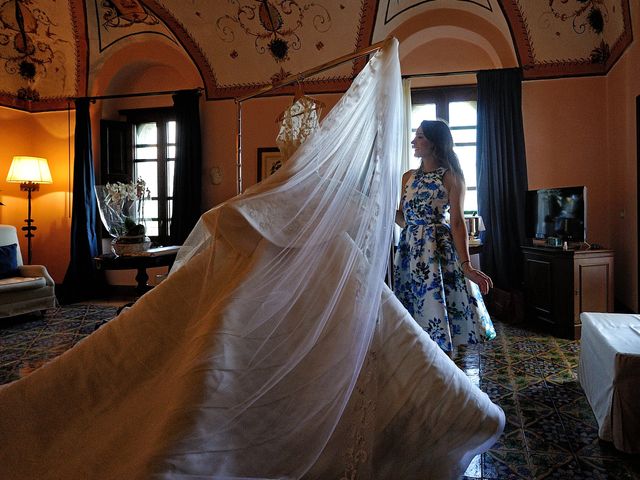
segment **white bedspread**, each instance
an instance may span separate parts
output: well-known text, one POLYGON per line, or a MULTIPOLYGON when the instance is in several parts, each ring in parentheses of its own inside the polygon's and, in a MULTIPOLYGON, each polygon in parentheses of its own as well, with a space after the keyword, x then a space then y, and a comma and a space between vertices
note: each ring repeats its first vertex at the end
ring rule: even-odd
POLYGON ((603 313, 581 313, 582 331, 579 371, 579 380, 596 417, 599 427, 599 436, 604 440, 613 442, 617 449, 630 453, 640 453, 640 315, 603 313))

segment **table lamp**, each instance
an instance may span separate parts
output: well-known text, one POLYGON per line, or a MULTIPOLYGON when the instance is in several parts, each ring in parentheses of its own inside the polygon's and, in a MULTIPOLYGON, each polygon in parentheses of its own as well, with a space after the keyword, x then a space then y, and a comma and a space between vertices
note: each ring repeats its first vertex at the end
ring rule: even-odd
POLYGON ((24 221, 28 224, 21 229, 26 232, 27 244, 27 254, 28 259, 27 264, 31 264, 32 258, 31 238, 34 236, 33 231, 38 228, 33 225, 33 220, 31 217, 31 201, 32 191, 39 191, 39 184, 49 184, 53 183, 47 160, 43 158, 27 156, 14 156, 6 180, 11 183, 20 183, 20 191, 28 191, 28 218, 24 221))

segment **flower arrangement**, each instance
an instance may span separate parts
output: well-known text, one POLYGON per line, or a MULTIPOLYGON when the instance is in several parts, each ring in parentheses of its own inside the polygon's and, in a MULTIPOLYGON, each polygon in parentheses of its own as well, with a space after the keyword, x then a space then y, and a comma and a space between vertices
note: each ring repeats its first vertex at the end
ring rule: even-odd
POLYGON ((150 190, 146 187, 146 183, 141 177, 136 180, 128 183, 119 182, 109 183, 103 186, 96 186, 96 190, 101 218, 105 227, 113 237, 132 236, 144 236, 146 229, 142 222, 144 218, 144 200, 150 198, 150 190))

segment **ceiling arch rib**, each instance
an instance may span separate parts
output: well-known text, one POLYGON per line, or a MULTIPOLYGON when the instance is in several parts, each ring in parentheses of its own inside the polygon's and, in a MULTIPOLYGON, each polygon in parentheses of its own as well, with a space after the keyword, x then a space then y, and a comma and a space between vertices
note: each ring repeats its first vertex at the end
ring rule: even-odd
MULTIPOLYGON (((403 41, 400 52, 401 58, 410 55, 412 51, 423 45, 435 40, 444 39, 453 39, 463 41, 481 49, 491 61, 492 65, 482 68, 502 68, 502 62, 500 57, 491 43, 483 36, 477 33, 461 27, 447 25, 441 26, 429 27, 413 34, 409 36, 403 41)), ((472 65, 466 69, 476 69, 472 65)))
POLYGON ((397 26, 389 34, 399 39, 401 52, 407 52, 418 47, 420 43, 425 43, 434 39, 454 36, 459 39, 471 43, 475 41, 479 47, 488 52, 496 68, 500 68, 517 66, 517 59, 510 39, 506 37, 504 33, 492 23, 472 12, 455 9, 438 8, 427 11, 414 15, 397 26))

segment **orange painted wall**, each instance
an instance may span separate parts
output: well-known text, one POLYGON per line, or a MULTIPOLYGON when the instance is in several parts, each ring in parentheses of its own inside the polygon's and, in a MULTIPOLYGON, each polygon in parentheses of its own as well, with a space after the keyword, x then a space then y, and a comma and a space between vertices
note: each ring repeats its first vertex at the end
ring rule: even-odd
MULTIPOLYGON (((640 311, 638 292, 639 287, 638 270, 638 164, 636 130, 637 126, 635 104, 636 98, 640 93, 640 45, 636 39, 606 77, 607 156, 610 164, 609 189, 608 203, 609 207, 608 226, 611 233, 611 245, 616 251, 615 269, 617 286, 616 291, 622 303, 636 312, 640 311)), ((640 3, 630 2, 633 32, 637 35, 640 30, 640 3)))
POLYGON ((0 142, 2 149, 0 156, 0 198, 5 205, 0 208, 0 223, 14 225, 19 231, 20 247, 26 264, 27 254, 27 242, 19 228, 25 225, 24 220, 27 216, 27 192, 20 191, 19 184, 5 182, 6 177, 13 155, 31 155, 47 158, 54 183, 50 185, 41 185, 40 190, 32 193, 32 217, 37 228, 32 239, 33 264, 45 264, 55 281, 62 281, 68 263, 70 219, 69 215, 68 174, 69 141, 68 130, 76 128, 72 117, 69 125, 66 112, 58 112, 30 114, 8 109, 0 109, 0 142))
MULTIPOLYGON (((236 107, 234 101, 226 100, 205 103, 202 113, 203 144, 203 207, 209 208, 236 195, 237 189, 236 134, 236 107), (213 185, 211 181, 211 169, 215 167, 220 168, 223 176, 223 184, 213 185)), ((280 113, 290 105, 293 97, 289 95, 249 99, 244 102, 242 108, 242 167, 243 190, 257 183, 258 147, 276 147, 276 139, 279 129, 279 125, 276 120, 280 113)), ((325 104, 321 120, 340 98, 340 94, 320 94, 312 96, 325 104)))
POLYGON ((528 81, 523 83, 523 117, 526 147, 529 189, 564 186, 586 185, 588 194, 587 237, 588 242, 611 246, 611 237, 608 225, 608 181, 609 171, 606 146, 606 103, 604 94, 606 85, 604 77, 528 81))

